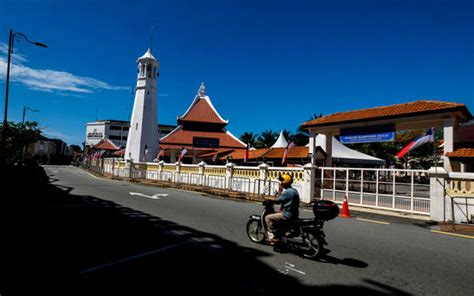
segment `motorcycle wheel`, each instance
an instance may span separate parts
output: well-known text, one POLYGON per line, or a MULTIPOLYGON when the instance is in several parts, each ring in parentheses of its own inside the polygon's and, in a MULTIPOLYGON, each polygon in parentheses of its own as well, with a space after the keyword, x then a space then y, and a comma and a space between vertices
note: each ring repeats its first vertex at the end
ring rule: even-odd
POLYGON ((301 248, 302 253, 305 258, 316 259, 314 258, 319 258, 322 254, 324 243, 323 244, 323 239, 319 236, 310 233, 307 234, 306 242, 305 246, 301 248))
POLYGON ((266 240, 265 231, 260 221, 254 220, 253 219, 248 221, 246 228, 247 232, 247 234, 250 240, 256 243, 262 243, 266 240))

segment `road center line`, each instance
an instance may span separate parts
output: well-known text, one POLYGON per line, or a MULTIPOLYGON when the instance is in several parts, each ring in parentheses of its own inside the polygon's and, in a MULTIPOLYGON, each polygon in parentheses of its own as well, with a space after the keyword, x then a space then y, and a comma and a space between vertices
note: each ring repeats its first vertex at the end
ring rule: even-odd
POLYGON ((81 270, 79 274, 84 274, 97 271, 102 269, 107 268, 140 258, 151 255, 166 251, 170 249, 176 248, 190 243, 188 242, 182 242, 180 243, 179 243, 161 248, 143 253, 133 256, 125 258, 112 262, 81 270))
POLYGON ((447 232, 435 230, 431 230, 431 232, 436 233, 448 235, 459 237, 465 238, 474 239, 474 236, 464 235, 458 234, 447 232))
POLYGON ((390 225, 390 223, 381 221, 366 219, 360 218, 356 218, 356 220, 367 222, 373 223, 386 225, 390 225))

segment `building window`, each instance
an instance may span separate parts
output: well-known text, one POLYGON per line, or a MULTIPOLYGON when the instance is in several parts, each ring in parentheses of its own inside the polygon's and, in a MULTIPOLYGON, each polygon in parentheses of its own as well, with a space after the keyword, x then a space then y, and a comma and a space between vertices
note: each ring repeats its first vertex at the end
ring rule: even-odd
POLYGON ((136 124, 136 130, 138 130, 138 121, 136 124))

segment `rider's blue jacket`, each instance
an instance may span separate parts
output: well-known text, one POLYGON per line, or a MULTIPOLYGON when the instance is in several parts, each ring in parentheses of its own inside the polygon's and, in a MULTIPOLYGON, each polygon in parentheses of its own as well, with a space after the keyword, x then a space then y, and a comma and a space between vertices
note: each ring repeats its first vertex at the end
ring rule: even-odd
POLYGON ((293 219, 297 219, 299 215, 299 210, 300 198, 297 190, 291 187, 290 187, 286 189, 285 189, 276 200, 275 203, 277 204, 281 204, 281 210, 283 214, 284 218, 292 220, 293 219))

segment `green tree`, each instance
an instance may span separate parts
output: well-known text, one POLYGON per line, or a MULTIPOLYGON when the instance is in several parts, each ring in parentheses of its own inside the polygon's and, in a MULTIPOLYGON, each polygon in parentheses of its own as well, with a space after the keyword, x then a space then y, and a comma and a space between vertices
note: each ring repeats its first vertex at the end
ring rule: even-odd
POLYGON ((239 139, 243 142, 247 144, 250 144, 250 146, 254 147, 258 136, 258 134, 255 134, 251 132, 244 132, 240 137, 239 139))
MULTIPOLYGON (((37 122, 25 121, 27 122, 21 123, 9 122, 7 131, 6 135, 5 150, 5 155, 7 160, 12 160, 21 158, 23 154, 23 150, 27 145, 36 141, 40 135, 41 131, 38 126, 37 122)), ((4 124, 0 123, 0 129, 2 133, 4 132, 3 125, 4 124)))
POLYGON ((276 141, 278 136, 278 133, 274 132, 271 130, 267 130, 263 132, 262 132, 260 136, 258 138, 255 144, 255 147, 258 148, 268 148, 272 146, 276 141))

